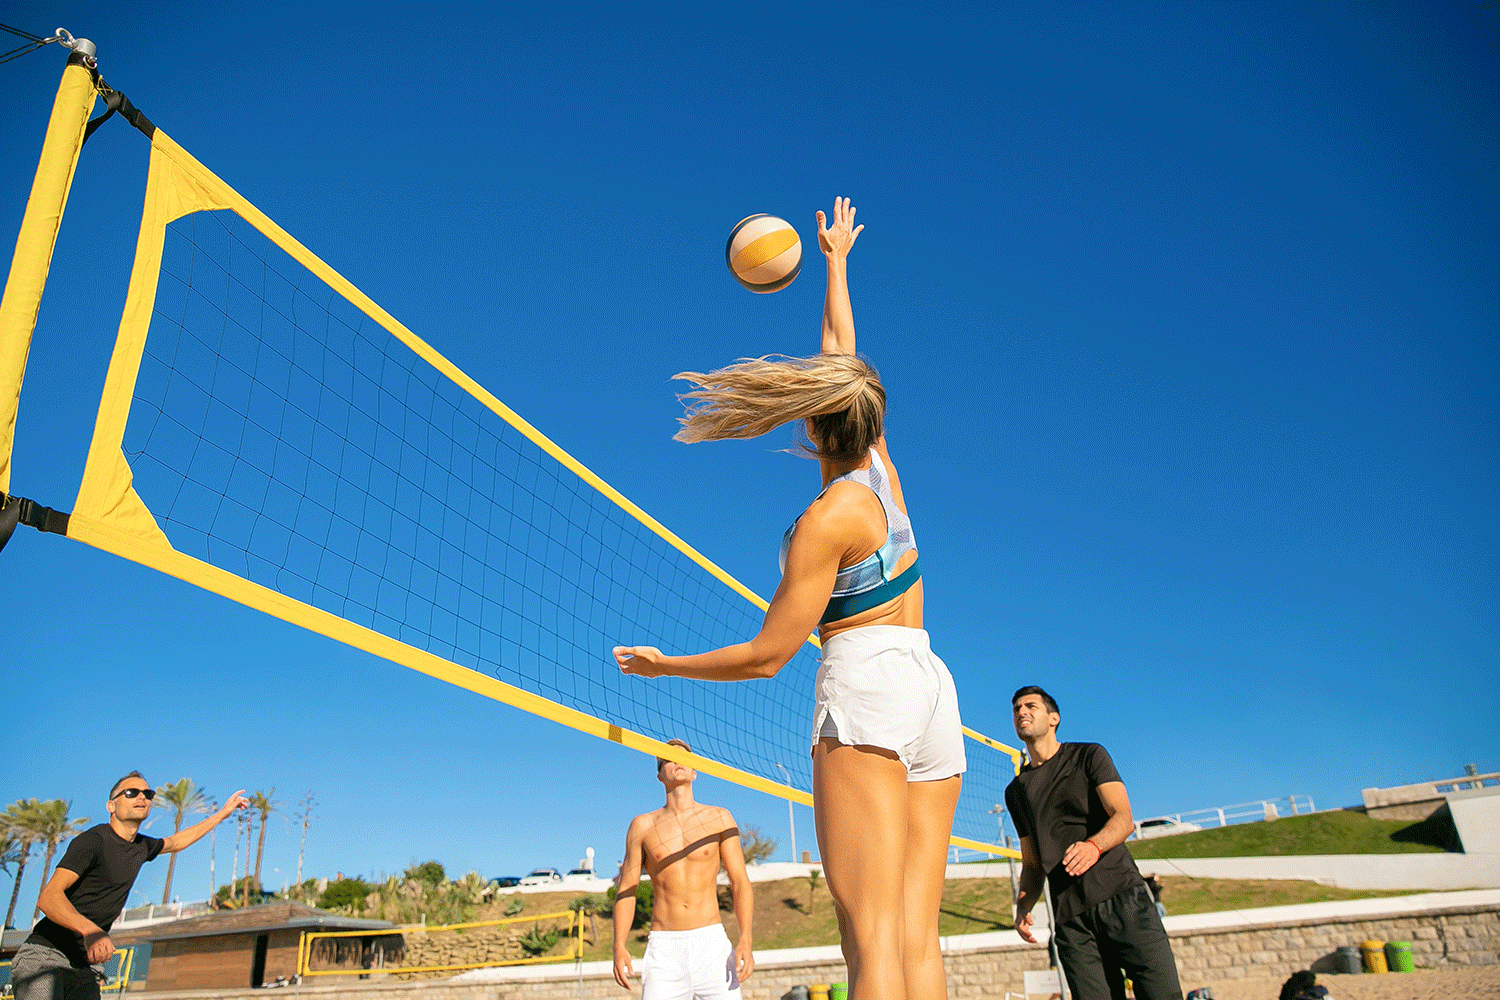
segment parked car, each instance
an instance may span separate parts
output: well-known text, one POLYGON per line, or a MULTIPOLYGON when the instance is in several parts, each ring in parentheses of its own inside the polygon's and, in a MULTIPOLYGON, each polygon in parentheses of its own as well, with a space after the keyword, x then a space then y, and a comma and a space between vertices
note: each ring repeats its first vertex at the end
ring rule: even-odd
POLYGON ((1170 817, 1157 817, 1140 821, 1136 826, 1136 839, 1149 839, 1185 833, 1202 831, 1203 827, 1197 824, 1179 821, 1170 817))
POLYGON ((563 878, 562 874, 554 868, 539 868, 533 870, 519 881, 519 885, 523 886, 542 885, 552 882, 560 882, 563 878))
POLYGON ((505 888, 514 887, 520 884, 522 878, 515 876, 503 876, 489 879, 489 884, 494 887, 499 888, 505 888))

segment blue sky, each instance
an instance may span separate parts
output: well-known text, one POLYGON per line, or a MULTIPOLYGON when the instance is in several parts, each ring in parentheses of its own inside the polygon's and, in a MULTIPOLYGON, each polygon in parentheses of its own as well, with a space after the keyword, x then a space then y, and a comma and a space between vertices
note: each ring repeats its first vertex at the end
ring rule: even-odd
MULTIPOLYGON (((1101 741, 1113 752, 1140 816, 1298 793, 1329 807, 1358 802, 1360 789, 1496 768, 1497 566, 1500 142, 1493 6, 1295 4, 1291 5, 776 7, 748 16, 682 7, 381 7, 11 2, 4 22, 43 35, 60 25, 97 43, 104 77, 210 168, 563 447, 761 594, 774 590, 779 533, 817 490, 815 466, 778 452, 788 439, 687 447, 670 441, 678 408, 668 376, 754 354, 814 351, 823 284, 819 259, 785 292, 753 297, 727 276, 721 246, 736 220, 762 210, 790 219, 813 255, 813 212, 848 194, 867 227, 850 265, 859 340, 891 389, 888 431, 923 549, 929 632, 957 678, 967 724, 1010 741, 1009 692, 1039 682, 1062 702, 1064 738, 1101 741)), ((492 875, 574 863, 590 845, 611 873, 628 817, 657 803, 650 760, 433 681, 65 539, 21 530, 0 558, 11 601, 0 799, 65 797, 98 819, 109 782, 134 767, 160 782, 189 774, 218 796, 243 786, 319 796, 305 872, 391 873, 426 858, 492 875)), ((132 256, 146 162, 145 139, 117 120, 89 141, 73 187, 23 391, 12 491, 66 510, 75 495, 132 256)), ((63 58, 52 48, 0 67, 0 233, 17 231, 63 58)), ((787 844, 783 803, 704 778, 700 793, 787 844)), ((274 821, 267 838, 267 884, 296 868, 296 835, 274 821)), ((184 899, 208 893, 205 845, 177 866, 184 899)), ((134 901, 160 897, 164 866, 149 866, 134 901)), ((798 847, 811 847, 811 812, 798 808, 798 847)))

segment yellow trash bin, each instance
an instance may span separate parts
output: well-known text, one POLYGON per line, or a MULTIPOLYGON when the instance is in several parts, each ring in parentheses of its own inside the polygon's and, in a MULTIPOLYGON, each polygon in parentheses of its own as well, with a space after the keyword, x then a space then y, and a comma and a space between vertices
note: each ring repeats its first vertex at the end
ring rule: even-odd
POLYGON ((1365 971, 1371 973, 1388 973, 1388 969, 1385 951, 1385 942, 1377 940, 1365 940, 1361 946, 1365 971))

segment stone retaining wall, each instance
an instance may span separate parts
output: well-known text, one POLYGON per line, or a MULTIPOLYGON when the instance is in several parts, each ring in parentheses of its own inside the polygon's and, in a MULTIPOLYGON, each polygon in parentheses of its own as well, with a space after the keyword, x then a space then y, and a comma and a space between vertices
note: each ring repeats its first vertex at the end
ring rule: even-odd
MULTIPOLYGON (((527 955, 520 942, 521 937, 532 928, 518 924, 505 924, 438 933, 429 933, 407 930, 403 932, 405 947, 401 964, 412 968, 463 965, 486 962, 495 963, 525 959, 527 955)), ((396 974, 403 979, 445 979, 453 977, 454 972, 431 972, 427 973, 396 974)))
POLYGON ((1311 968, 1316 972, 1335 972, 1338 947, 1359 945, 1363 940, 1408 941, 1416 967, 1438 968, 1456 965, 1493 965, 1500 959, 1500 910, 1466 909, 1453 911, 1337 920, 1302 921, 1279 925, 1219 929, 1172 934, 1172 946, 1185 989, 1190 982, 1245 978, 1282 978, 1299 969, 1311 968))
MULTIPOLYGON (((1281 978, 1303 968, 1332 972, 1337 948, 1370 939, 1410 941, 1416 966, 1438 968, 1460 965, 1493 965, 1500 961, 1500 907, 1440 907, 1419 913, 1373 917, 1330 918, 1179 931, 1170 935, 1185 991, 1206 982, 1240 978, 1281 978)), ((514 1000, 626 1000, 627 996, 614 982, 604 963, 590 963, 582 980, 568 967, 528 970, 527 978, 483 983, 446 980, 404 983, 390 980, 310 985, 284 992, 284 1000, 514 1000)), ((1021 992, 1024 971, 1047 968, 1046 949, 1021 943, 1012 933, 977 936, 972 943, 1001 941, 971 949, 964 939, 949 939, 961 947, 945 954, 950 998, 1003 1000, 1007 991, 1021 992)), ((844 981, 844 964, 819 955, 800 962, 787 953, 768 953, 744 988, 744 1000, 777 1000, 794 985, 844 981)), ((244 995, 266 1000, 265 991, 195 991, 158 994, 163 1000, 244 995)))

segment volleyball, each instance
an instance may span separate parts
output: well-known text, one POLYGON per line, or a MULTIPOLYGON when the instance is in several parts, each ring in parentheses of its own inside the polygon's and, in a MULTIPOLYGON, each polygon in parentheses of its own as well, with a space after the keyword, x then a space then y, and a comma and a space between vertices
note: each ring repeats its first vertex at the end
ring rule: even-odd
POLYGON ((802 253, 800 239, 795 229, 783 219, 766 214, 756 214, 742 220, 733 228, 726 246, 726 262, 735 279, 746 288, 757 293, 775 292, 789 285, 799 273, 802 253))

